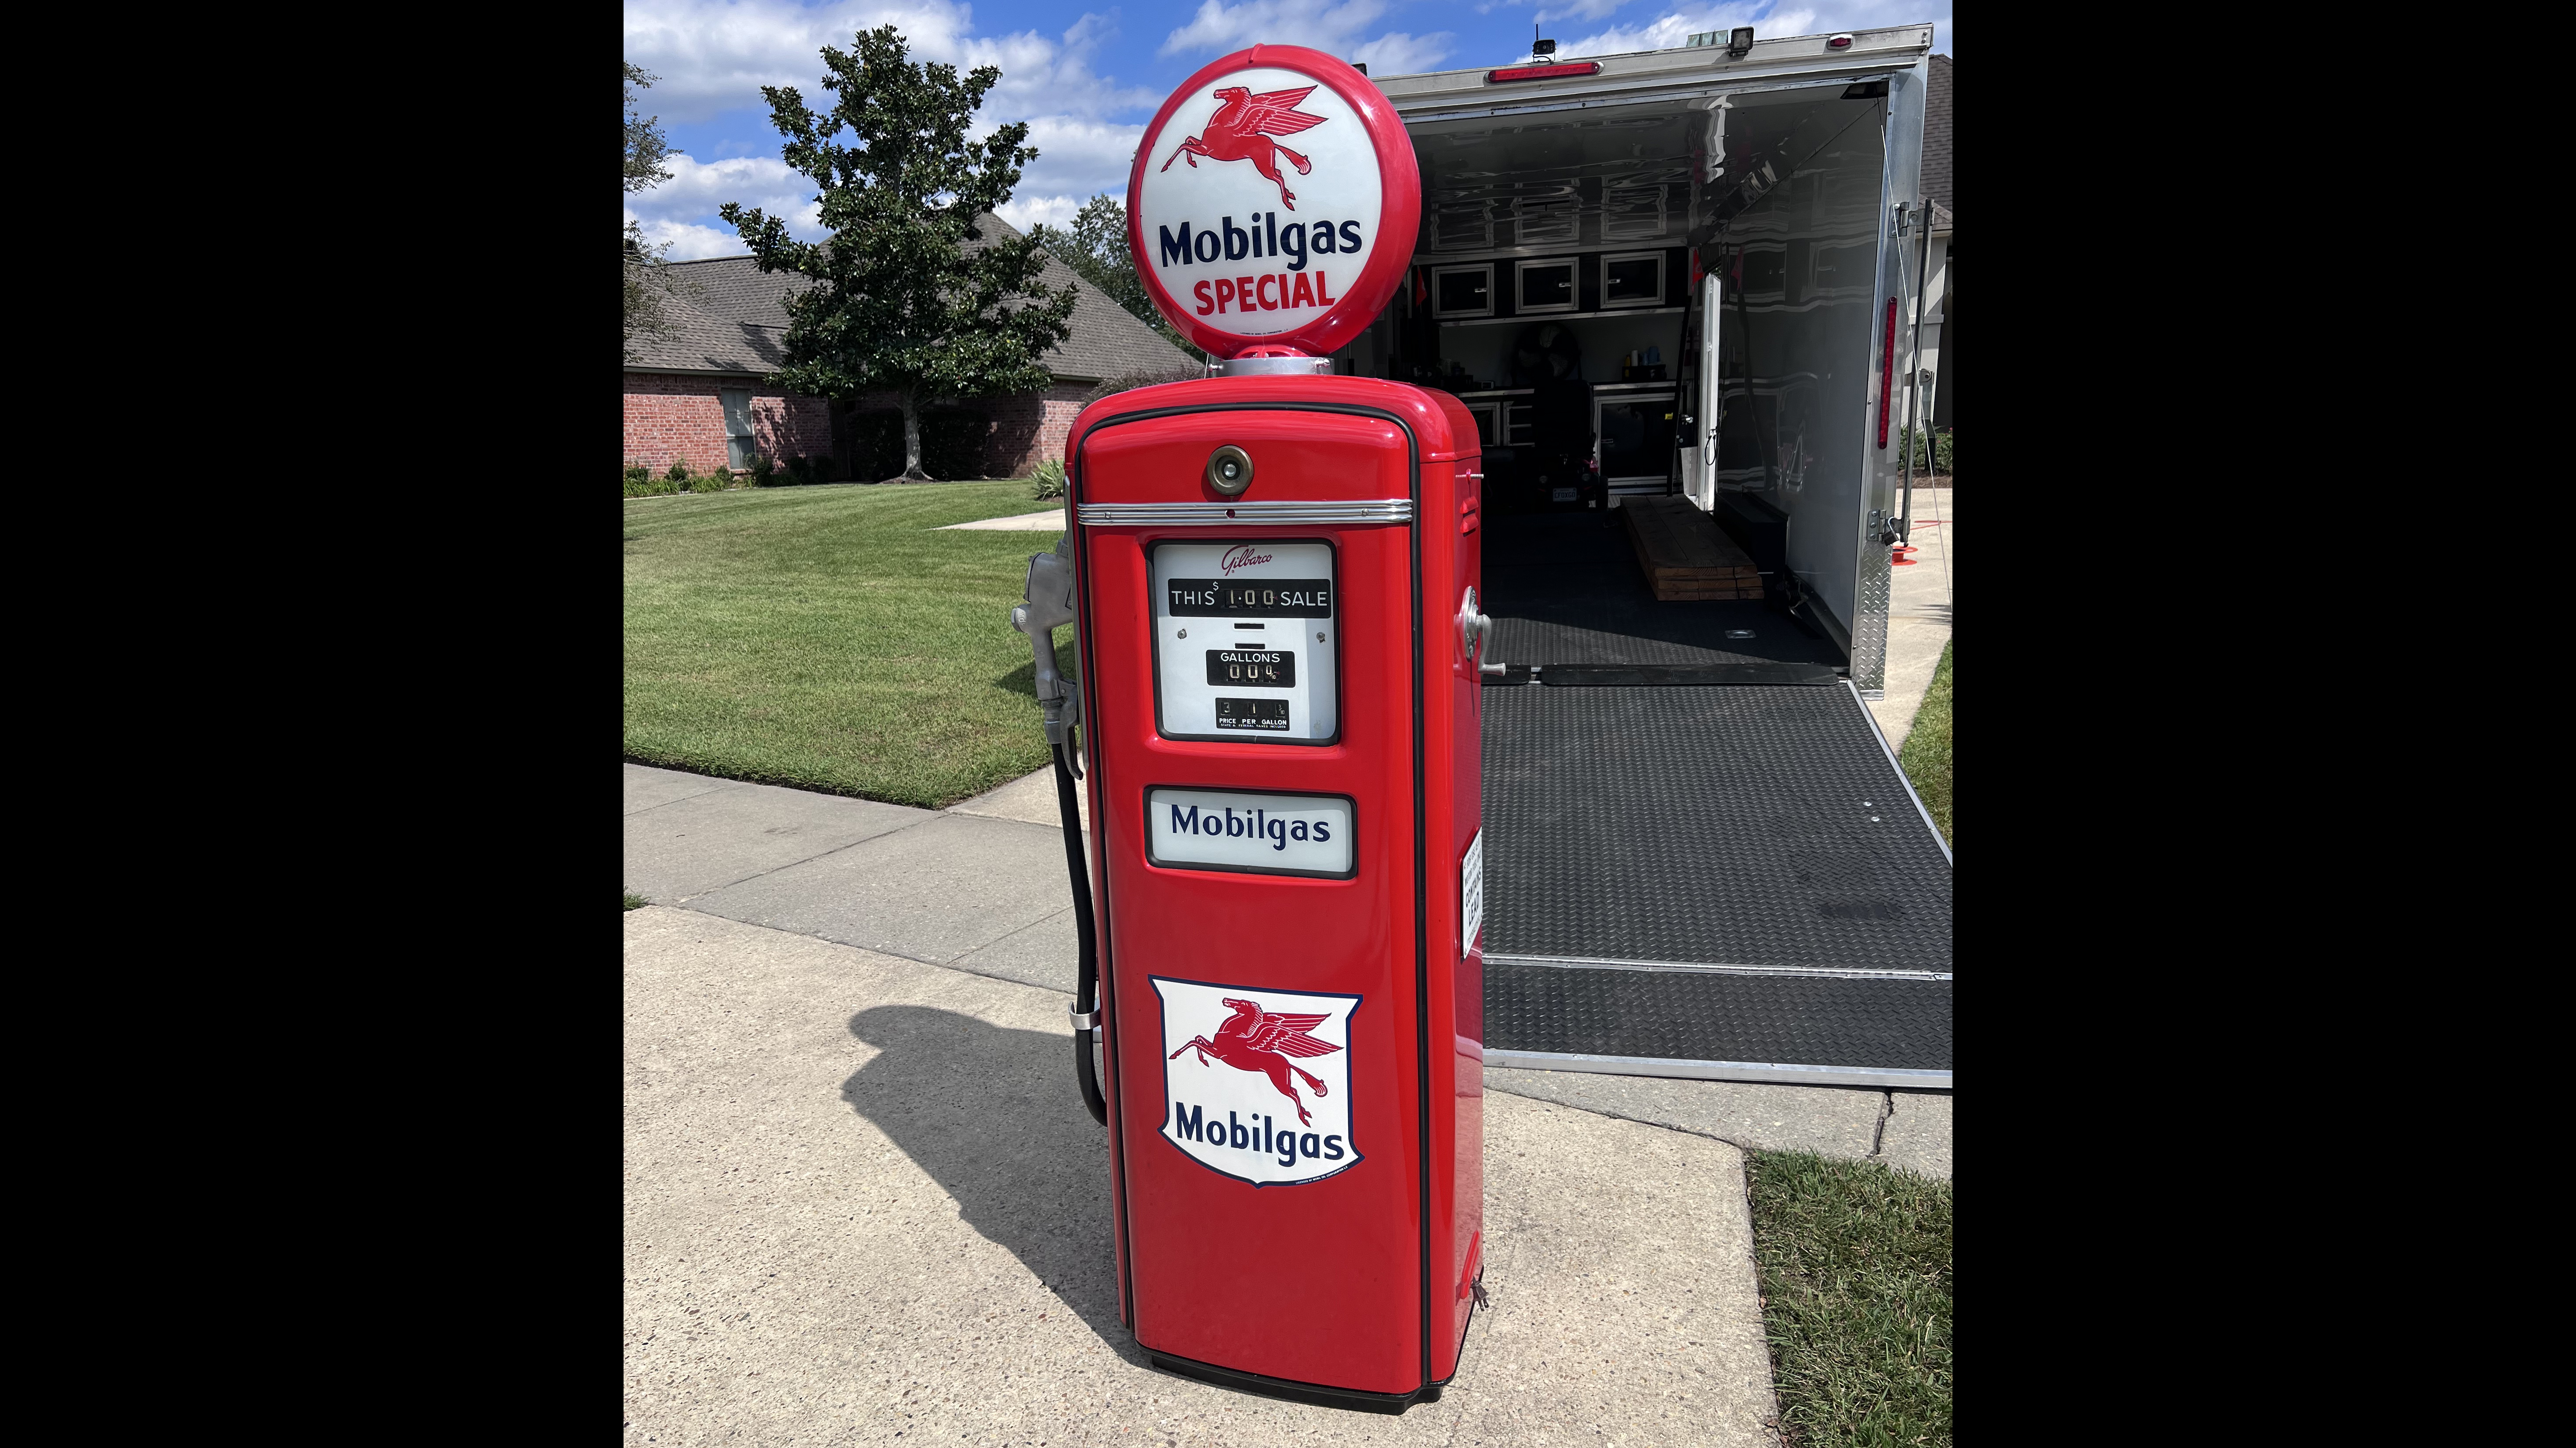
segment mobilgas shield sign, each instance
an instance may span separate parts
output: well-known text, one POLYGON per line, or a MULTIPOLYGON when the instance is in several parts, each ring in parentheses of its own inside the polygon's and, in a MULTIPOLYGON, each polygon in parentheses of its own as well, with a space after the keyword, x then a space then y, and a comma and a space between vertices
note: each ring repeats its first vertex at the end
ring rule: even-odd
POLYGON ((1265 343, 1317 355, 1339 347, 1380 312, 1411 257, 1419 227, 1419 179, 1409 139, 1380 92, 1349 65, 1322 53, 1294 47, 1259 46, 1213 63, 1181 87, 1149 126, 1137 155, 1128 198, 1131 248, 1156 303, 1193 342, 1222 357, 1265 343))
POLYGON ((1151 976, 1161 1010, 1166 1104, 1161 1135, 1183 1154, 1219 1173, 1259 1187, 1306 1184, 1335 1175, 1363 1159, 1353 1132, 1350 1019, 1363 997, 1151 976))

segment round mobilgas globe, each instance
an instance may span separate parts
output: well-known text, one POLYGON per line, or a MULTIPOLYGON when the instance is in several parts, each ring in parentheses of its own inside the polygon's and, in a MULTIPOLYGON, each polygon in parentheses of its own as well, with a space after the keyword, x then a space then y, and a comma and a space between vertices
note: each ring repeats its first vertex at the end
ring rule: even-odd
POLYGON ((1377 316, 1402 280, 1416 243, 1420 216, 1419 176, 1409 136, 1382 93, 1352 66, 1317 50, 1265 44, 1221 58, 1195 74, 1169 98, 1146 130, 1131 173, 1128 201, 1130 240, 1140 276, 1160 309, 1192 343, 1224 359, 1256 346, 1319 355, 1340 347, 1377 316))

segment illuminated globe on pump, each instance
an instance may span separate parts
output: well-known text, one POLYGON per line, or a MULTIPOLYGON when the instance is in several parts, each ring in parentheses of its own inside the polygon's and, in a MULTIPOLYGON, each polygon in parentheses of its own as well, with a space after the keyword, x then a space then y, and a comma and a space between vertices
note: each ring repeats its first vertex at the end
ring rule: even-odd
POLYGON ((1321 51, 1263 44, 1219 59, 1196 73, 1167 100, 1146 130, 1132 170, 1127 202, 1131 248, 1150 297, 1185 337, 1214 356, 1231 359, 1252 349, 1309 355, 1332 353, 1357 335, 1380 313, 1405 275, 1419 231, 1420 179, 1410 138, 1383 94, 1355 68, 1321 51))

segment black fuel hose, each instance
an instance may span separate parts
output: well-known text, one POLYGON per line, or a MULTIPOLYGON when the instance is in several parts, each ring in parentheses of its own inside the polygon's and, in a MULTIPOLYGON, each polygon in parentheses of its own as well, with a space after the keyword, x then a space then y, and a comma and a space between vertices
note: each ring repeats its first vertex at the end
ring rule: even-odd
MULTIPOLYGON (((1078 939, 1078 970, 1074 1009, 1077 1014, 1089 1015, 1098 1012, 1099 978, 1095 920, 1075 784, 1064 745, 1058 744, 1052 750, 1078 939)), ((1076 1075, 1083 1101, 1095 1121, 1105 1125, 1107 1110, 1093 1059, 1095 1031, 1078 1028, 1074 1034, 1076 1075)))

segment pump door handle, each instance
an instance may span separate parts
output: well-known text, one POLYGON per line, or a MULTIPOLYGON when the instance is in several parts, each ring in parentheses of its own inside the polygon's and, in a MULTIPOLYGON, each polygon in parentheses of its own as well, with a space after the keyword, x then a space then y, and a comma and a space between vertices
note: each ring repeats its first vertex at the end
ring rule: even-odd
POLYGON ((1493 619, 1479 610, 1475 590, 1472 586, 1466 591, 1459 617, 1459 626, 1462 650, 1470 663, 1474 662, 1481 647, 1488 643, 1494 626, 1493 619))

